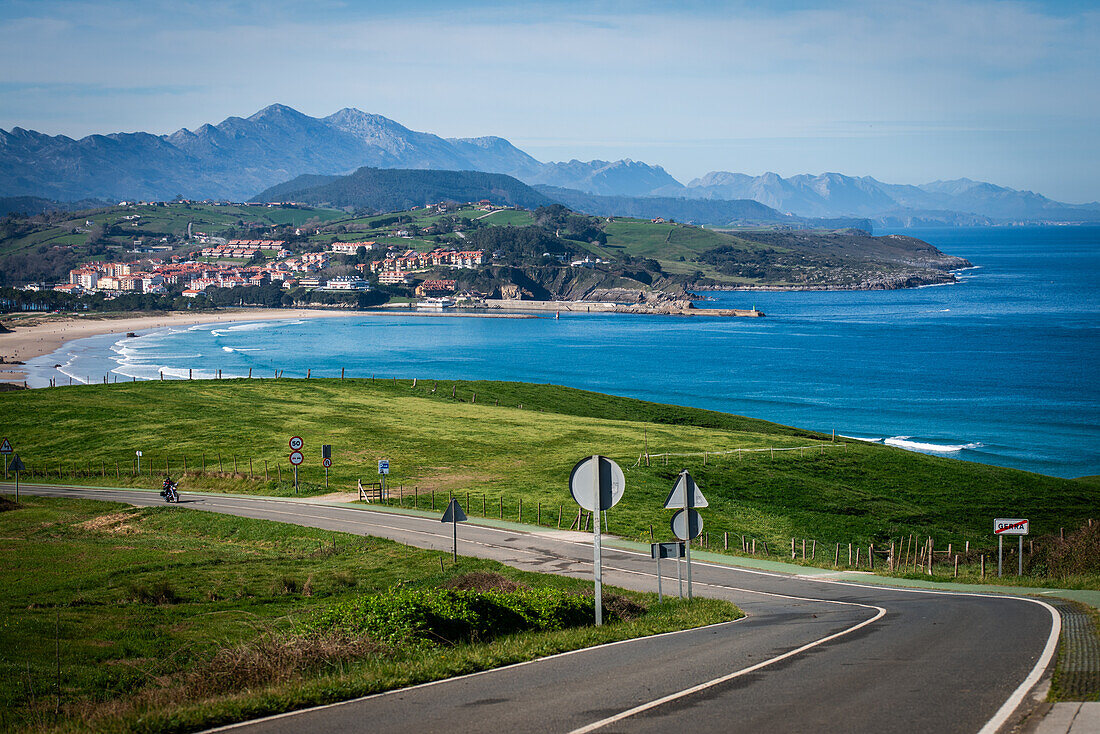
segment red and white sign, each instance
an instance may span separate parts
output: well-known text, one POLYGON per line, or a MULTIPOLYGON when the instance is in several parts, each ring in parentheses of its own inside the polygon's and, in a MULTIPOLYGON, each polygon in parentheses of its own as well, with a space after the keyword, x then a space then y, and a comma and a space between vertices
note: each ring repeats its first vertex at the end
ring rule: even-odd
POLYGON ((7 438, 4 438, 2 444, 0 444, 0 454, 13 454, 13 448, 11 444, 7 438))
POLYGON ((1029 519, 994 519, 994 533, 997 535, 1029 535, 1029 519))
POLYGON ((289 460, 291 464, 297 466, 303 463, 304 459, 304 455, 299 451, 293 451, 289 456, 289 460))
POLYGON ((303 448, 304 444, 303 440, 300 436, 295 436, 289 439, 289 447, 295 452, 299 451, 303 448))
POLYGON ((332 462, 331 458, 324 458, 322 462, 323 465, 326 469, 331 467, 332 466, 332 462))

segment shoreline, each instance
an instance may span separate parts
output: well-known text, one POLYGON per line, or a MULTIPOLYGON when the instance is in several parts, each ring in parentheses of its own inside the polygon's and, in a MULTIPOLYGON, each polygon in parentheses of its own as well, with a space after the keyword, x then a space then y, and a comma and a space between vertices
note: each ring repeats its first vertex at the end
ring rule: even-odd
POLYGON ((21 364, 15 364, 55 352, 69 342, 89 337, 110 334, 122 334, 167 326, 189 326, 199 324, 308 318, 345 317, 360 313, 337 310, 309 309, 242 309, 203 314, 176 311, 155 314, 91 317, 66 314, 20 313, 13 320, 9 314, 3 322, 11 333, 0 333, 0 356, 4 360, 0 365, 0 382, 22 385, 28 374, 21 364), (24 327, 19 324, 24 321, 32 323, 24 327))

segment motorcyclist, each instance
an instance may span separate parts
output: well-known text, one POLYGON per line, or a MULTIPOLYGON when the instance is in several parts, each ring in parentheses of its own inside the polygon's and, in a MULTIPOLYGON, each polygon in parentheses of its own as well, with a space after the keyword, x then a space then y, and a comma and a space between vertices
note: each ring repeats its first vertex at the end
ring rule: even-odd
POLYGON ((176 483, 171 479, 170 475, 166 474, 162 486, 160 494, 168 502, 178 501, 178 493, 176 489, 176 483))

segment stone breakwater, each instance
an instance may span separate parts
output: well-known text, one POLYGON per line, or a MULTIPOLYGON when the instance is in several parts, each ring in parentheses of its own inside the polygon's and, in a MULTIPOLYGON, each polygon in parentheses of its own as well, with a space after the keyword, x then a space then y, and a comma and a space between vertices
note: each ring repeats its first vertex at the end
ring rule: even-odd
POLYGON ((543 301, 504 299, 486 299, 485 308, 513 311, 593 313, 622 313, 697 316, 742 317, 764 317, 764 312, 754 309, 718 309, 696 308, 690 300, 679 300, 626 304, 595 301, 543 301))

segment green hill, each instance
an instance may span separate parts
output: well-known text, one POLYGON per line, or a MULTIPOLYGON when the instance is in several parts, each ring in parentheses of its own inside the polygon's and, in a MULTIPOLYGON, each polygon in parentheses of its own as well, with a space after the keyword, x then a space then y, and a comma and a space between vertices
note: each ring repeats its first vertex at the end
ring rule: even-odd
POLYGON ((142 450, 144 471, 187 470, 182 491, 205 489, 292 495, 286 444, 292 434, 305 438, 307 461, 301 472, 307 494, 324 494, 319 446, 333 444, 332 490, 347 491, 376 479, 376 460, 391 460, 391 480, 423 508, 434 490, 438 498, 452 491, 477 515, 502 516, 522 520, 556 527, 559 509, 567 526, 578 510, 566 490, 570 468, 580 458, 597 452, 612 457, 626 469, 627 493, 608 519, 611 533, 648 542, 651 525, 657 537, 667 536, 668 513, 661 505, 680 468, 690 469, 711 502, 704 514, 711 547, 719 547, 724 533, 767 541, 773 556, 795 536, 827 545, 888 546, 892 538, 934 536, 937 548, 994 545, 989 523, 996 516, 1030 517, 1033 537, 1075 527, 1100 507, 1100 487, 1095 482, 1066 479, 912 453, 882 445, 832 443, 830 437, 762 421, 710 411, 657 404, 560 387, 517 383, 390 380, 258 380, 149 382, 0 393, 5 429, 36 481, 71 481, 153 487, 158 481, 155 475, 131 476, 135 450, 142 450), (195 472, 205 459, 206 474, 195 472))
POLYGON ((391 212, 443 201, 466 202, 488 200, 495 204, 531 208, 554 203, 549 198, 510 176, 470 171, 385 169, 364 167, 346 177, 305 176, 261 192, 252 200, 257 202, 286 201, 378 212, 391 212))

